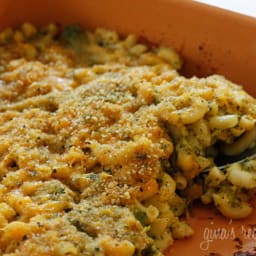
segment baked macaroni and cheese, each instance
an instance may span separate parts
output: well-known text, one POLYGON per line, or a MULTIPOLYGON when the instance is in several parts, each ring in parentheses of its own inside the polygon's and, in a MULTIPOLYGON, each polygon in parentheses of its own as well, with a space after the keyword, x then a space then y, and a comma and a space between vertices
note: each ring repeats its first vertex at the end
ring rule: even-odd
POLYGON ((201 78, 185 78, 176 71, 183 65, 178 55, 171 49, 164 47, 149 47, 137 41, 133 34, 121 39, 116 32, 98 28, 94 32, 84 31, 77 25, 68 26, 61 34, 53 23, 40 29, 29 23, 24 23, 19 30, 8 28, 0 33, 0 235, 0 255, 7 256, 103 256, 160 256, 176 240, 193 235, 193 231, 184 218, 193 201, 200 199, 204 204, 214 204, 221 213, 230 218, 245 218, 252 212, 250 202, 256 190, 256 159, 231 165, 223 171, 214 164, 214 157, 220 149, 226 154, 237 154, 254 145, 256 134, 256 100, 245 92, 241 87, 217 75, 201 78))

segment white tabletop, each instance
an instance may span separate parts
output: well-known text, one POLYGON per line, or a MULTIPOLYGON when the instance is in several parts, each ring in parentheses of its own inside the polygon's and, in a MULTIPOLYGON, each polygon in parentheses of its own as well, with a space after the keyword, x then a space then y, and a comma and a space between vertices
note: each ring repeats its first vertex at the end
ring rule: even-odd
POLYGON ((230 10, 240 13, 255 17, 256 17, 256 0, 198 0, 196 1, 200 2, 215 6, 230 10))

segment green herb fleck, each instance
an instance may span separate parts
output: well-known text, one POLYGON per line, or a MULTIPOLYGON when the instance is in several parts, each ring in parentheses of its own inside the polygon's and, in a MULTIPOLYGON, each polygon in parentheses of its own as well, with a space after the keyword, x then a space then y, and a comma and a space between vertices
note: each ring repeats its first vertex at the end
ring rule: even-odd
POLYGON ((82 32, 82 31, 81 27, 77 24, 70 24, 72 25, 68 25, 64 30, 61 36, 64 43, 64 44, 68 46, 73 45, 76 40, 80 39, 82 32))
POLYGON ((61 194, 65 193, 65 189, 62 187, 58 187, 55 192, 55 194, 61 194))
POLYGON ((148 218, 145 212, 144 212, 140 210, 136 210, 134 213, 135 218, 139 221, 140 221, 140 223, 144 226, 146 226, 148 223, 148 218))

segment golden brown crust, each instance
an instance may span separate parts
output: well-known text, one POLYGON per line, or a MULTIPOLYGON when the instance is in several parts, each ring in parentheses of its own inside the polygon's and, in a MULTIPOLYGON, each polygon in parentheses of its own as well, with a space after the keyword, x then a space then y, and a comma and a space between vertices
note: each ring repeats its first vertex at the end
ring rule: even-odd
POLYGON ((54 39, 57 29, 51 25, 40 32, 31 24, 26 24, 21 30, 13 33, 13 41, 0 47, 1 60, 0 87, 0 205, 0 254, 5 256, 44 255, 161 255, 158 249, 163 250, 172 243, 173 238, 189 237, 193 232, 187 224, 179 220, 179 216, 185 212, 187 202, 199 197, 205 192, 202 184, 194 184, 192 180, 203 169, 213 165, 212 159, 206 155, 206 150, 219 140, 231 143, 239 136, 254 127, 256 115, 255 100, 244 92, 240 87, 218 76, 203 79, 182 77, 173 69, 180 66, 179 58, 172 50, 164 48, 152 49, 138 43, 132 35, 121 41, 115 32, 99 29, 94 33, 89 32, 83 33, 76 27, 68 38, 54 39), (176 186, 180 191, 183 198, 176 194, 176 186), (220 129, 224 124, 229 117, 228 126, 220 129), (192 190, 194 198, 188 196, 192 190), (172 156, 172 166, 168 160, 172 156))

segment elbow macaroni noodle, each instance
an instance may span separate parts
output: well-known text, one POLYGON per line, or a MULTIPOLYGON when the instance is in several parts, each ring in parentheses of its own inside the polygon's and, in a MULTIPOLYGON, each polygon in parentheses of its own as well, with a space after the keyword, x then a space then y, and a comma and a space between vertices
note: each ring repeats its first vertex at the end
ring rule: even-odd
POLYGON ((231 165, 225 170, 220 170, 214 163, 214 157, 219 149, 228 155, 238 154, 253 146, 256 140, 256 100, 250 96, 240 87, 220 76, 215 75, 204 78, 185 78, 176 72, 182 65, 180 58, 172 49, 164 47, 150 47, 143 44, 133 35, 121 38, 116 32, 98 28, 94 32, 84 31, 77 25, 68 26, 62 33, 54 23, 40 29, 29 23, 25 23, 18 29, 7 28, 0 33, 0 249, 2 256, 62 256, 66 255, 109 256, 160 256, 175 240, 193 235, 193 229, 180 218, 185 215, 189 205, 197 198, 205 204, 213 203, 223 215, 232 218, 245 218, 251 213, 252 207, 249 203, 256 186, 256 160, 249 160, 231 165), (201 172, 209 168, 209 173, 201 172))

